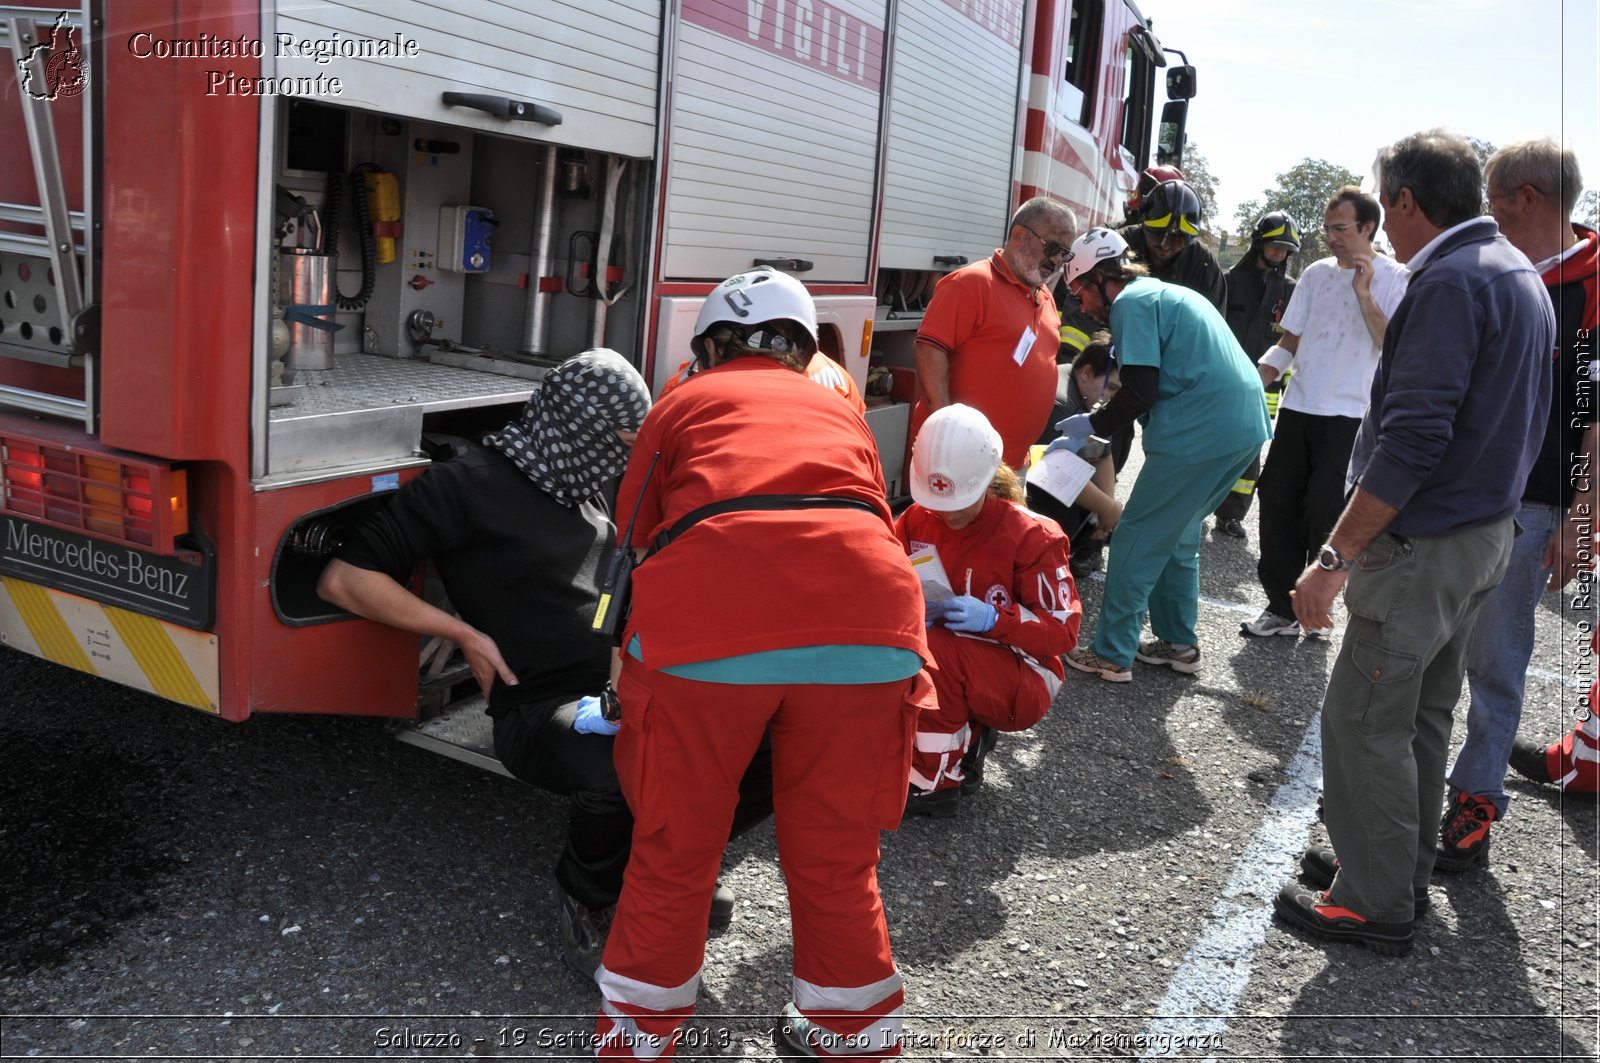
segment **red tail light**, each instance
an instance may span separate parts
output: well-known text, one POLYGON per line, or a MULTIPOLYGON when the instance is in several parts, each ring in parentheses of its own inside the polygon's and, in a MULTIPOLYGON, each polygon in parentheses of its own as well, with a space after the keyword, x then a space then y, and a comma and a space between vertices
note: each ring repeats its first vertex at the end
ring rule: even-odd
POLYGON ((188 531, 187 473, 168 464, 106 448, 87 449, 93 440, 75 438, 69 431, 40 428, 28 435, 0 432, 0 510, 167 554, 176 552, 174 539, 188 531))

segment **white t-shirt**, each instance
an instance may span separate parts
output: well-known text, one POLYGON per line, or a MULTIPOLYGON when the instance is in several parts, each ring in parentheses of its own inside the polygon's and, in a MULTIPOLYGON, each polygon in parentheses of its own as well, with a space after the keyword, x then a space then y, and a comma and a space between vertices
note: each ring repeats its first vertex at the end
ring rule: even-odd
MULTIPOLYGON (((1293 363, 1294 375, 1281 402, 1283 407, 1312 415, 1362 418, 1369 402, 1372 379, 1382 349, 1371 338, 1352 286, 1355 270, 1340 268, 1335 258, 1328 257, 1311 264, 1300 277, 1280 324, 1285 331, 1301 337, 1293 363)), ((1405 294, 1409 271, 1391 258, 1376 254, 1371 291, 1375 304, 1390 318, 1405 294)))

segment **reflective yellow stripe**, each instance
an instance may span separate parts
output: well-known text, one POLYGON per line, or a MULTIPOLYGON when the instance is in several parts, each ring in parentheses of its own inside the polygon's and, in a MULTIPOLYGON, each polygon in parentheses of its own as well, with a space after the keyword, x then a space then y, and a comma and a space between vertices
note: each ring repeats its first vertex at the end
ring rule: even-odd
POLYGON ((1068 325, 1062 325, 1059 334, 1060 341, 1080 351, 1088 345, 1090 338, 1088 334, 1081 330, 1068 325))
MULTIPOLYGON (((1158 218, 1146 218, 1143 223, 1146 228, 1165 229, 1170 226, 1173 215, 1169 213, 1158 218)), ((1198 234, 1198 229, 1186 216, 1179 216, 1179 231, 1187 235, 1193 236, 1198 234)))
POLYGON ((212 711, 212 703, 180 655, 167 633, 156 619, 107 605, 103 610, 131 652, 157 695, 203 710, 212 711))
POLYGON ((0 579, 0 642, 23 652, 208 712, 219 713, 219 665, 217 636, 19 579, 6 577, 0 579))
POLYGON ((41 586, 4 576, 3 581, 17 610, 43 655, 53 662, 82 671, 95 672, 87 655, 54 605, 47 590, 41 586))
POLYGON ((1247 480, 1240 478, 1231 489, 1231 492, 1247 496, 1251 495, 1255 489, 1256 484, 1256 480, 1247 480))

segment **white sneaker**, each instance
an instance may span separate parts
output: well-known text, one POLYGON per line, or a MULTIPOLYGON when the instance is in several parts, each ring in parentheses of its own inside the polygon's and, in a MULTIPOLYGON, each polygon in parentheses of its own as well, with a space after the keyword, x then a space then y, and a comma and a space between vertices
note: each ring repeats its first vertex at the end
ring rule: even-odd
POLYGON ((1330 626, 1325 628, 1307 628, 1304 633, 1307 639, 1320 640, 1331 639, 1335 631, 1334 627, 1330 626))
POLYGON ((1131 668, 1121 667, 1099 656, 1086 646, 1081 646, 1067 653, 1063 659, 1067 665, 1079 671, 1099 675, 1101 679, 1110 682, 1124 683, 1132 680, 1131 668))
POLYGON ((1301 633, 1301 625, 1295 620, 1281 617, 1265 609, 1254 621, 1242 622, 1240 626, 1242 634, 1257 637, 1279 636, 1298 637, 1301 633))
POLYGON ((1137 660, 1150 664, 1168 667, 1182 674, 1198 674, 1201 670, 1201 653, 1198 645, 1191 645, 1181 651, 1165 640, 1157 638, 1140 643, 1136 655, 1137 660))

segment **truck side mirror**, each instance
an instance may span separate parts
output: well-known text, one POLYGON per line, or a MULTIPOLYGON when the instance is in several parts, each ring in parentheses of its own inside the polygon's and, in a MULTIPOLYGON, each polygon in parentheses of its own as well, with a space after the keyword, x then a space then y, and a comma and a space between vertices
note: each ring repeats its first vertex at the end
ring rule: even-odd
POLYGON ((1186 64, 1169 68, 1166 77, 1168 98, 1175 101, 1192 99, 1196 94, 1196 70, 1194 66, 1186 64))
POLYGON ((1157 163, 1165 165, 1170 165, 1181 169, 1183 152, 1186 141, 1185 133, 1188 103, 1186 99, 1170 101, 1163 106, 1157 133, 1157 163))

